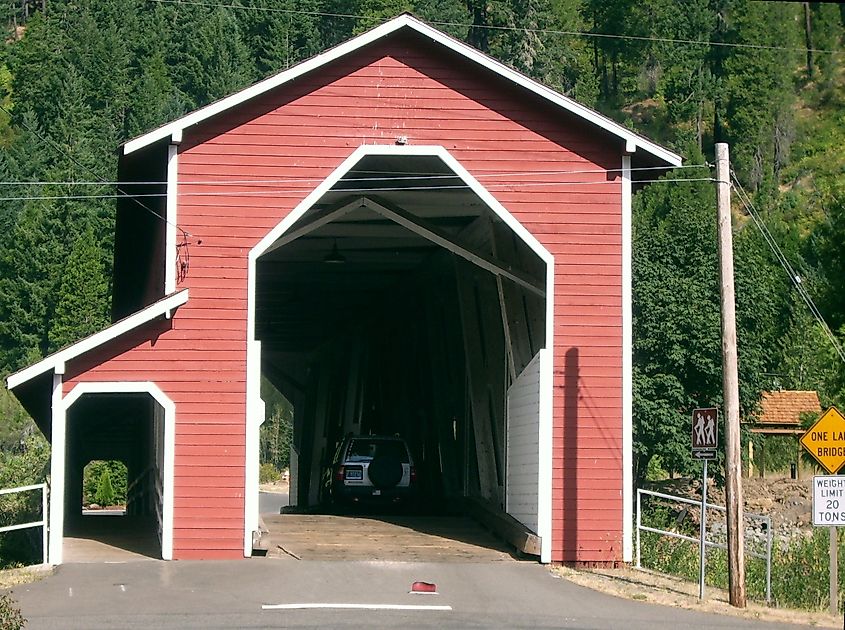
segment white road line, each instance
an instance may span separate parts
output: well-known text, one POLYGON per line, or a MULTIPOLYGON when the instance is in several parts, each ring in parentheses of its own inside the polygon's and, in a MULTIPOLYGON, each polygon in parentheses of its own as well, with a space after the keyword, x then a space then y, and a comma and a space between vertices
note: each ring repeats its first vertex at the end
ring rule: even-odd
POLYGON ((68 595, 69 597, 73 597, 73 592, 72 587, 68 587, 68 595))
POLYGON ((318 609, 353 609, 376 610, 401 610, 405 611, 414 610, 451 611, 452 607, 447 605, 443 606, 436 606, 389 604, 364 604, 342 603, 297 603, 293 604, 263 604, 261 609, 266 610, 318 609))

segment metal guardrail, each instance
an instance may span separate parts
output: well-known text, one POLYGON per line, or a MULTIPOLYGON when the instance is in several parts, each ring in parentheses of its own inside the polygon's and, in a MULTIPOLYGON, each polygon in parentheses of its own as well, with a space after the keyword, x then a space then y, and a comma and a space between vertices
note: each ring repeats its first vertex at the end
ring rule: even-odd
MULTIPOLYGON (((703 503, 698 500, 646 490, 637 488, 636 528, 636 568, 641 569, 641 532, 644 531, 697 543, 701 542, 699 538, 648 526, 642 525, 641 499, 642 495, 646 495, 682 503, 701 508, 703 503)), ((745 543, 747 555, 766 560, 766 600, 767 604, 771 603, 771 573, 773 537, 771 516, 749 513, 743 515, 747 518, 764 524, 766 532, 766 553, 760 553, 748 548, 748 538, 746 537, 745 543)), ((711 509, 722 512, 726 511, 726 507, 712 504, 705 504, 701 517, 705 525, 706 533, 707 511, 711 509)), ((705 560, 707 547, 727 550, 727 545, 712 541, 708 541, 705 535, 705 560)))
POLYGON ((48 489, 46 483, 37 484, 0 490, 0 495, 3 495, 41 490, 42 520, 2 527, 0 527, 0 533, 36 527, 42 527, 42 558, 45 565, 48 563, 48 489))

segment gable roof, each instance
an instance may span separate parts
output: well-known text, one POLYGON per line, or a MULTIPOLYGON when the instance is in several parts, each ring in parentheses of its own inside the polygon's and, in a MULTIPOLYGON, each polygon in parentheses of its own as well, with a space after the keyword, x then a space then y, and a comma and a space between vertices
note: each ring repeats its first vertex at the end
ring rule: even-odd
POLYGON ((763 392, 761 402, 761 411, 757 421, 757 425, 775 425, 800 427, 801 423, 800 414, 804 412, 820 412, 821 408, 817 392, 811 391, 780 390, 782 391, 763 392))
POLYGON ((124 156, 171 136, 178 142, 184 130, 298 78, 303 75, 403 29, 413 30, 465 58, 530 91, 565 111, 581 118, 616 136, 625 143, 626 152, 631 153, 641 149, 671 166, 678 166, 683 162, 680 156, 639 135, 601 114, 525 76, 472 47, 426 24, 409 14, 403 14, 348 41, 240 91, 197 110, 125 143, 122 147, 124 156))
POLYGON ((6 379, 7 387, 11 390, 43 373, 59 368, 61 372, 65 362, 76 358, 161 316, 170 317, 171 312, 187 302, 189 293, 187 288, 165 297, 100 331, 46 357, 39 362, 10 375, 6 379))

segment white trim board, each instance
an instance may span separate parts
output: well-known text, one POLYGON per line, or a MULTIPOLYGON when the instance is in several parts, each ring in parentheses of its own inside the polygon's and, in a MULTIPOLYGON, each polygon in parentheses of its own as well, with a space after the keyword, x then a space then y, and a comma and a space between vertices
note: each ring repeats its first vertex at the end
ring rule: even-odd
POLYGON ((63 374, 65 363, 161 316, 169 317, 173 311, 188 301, 188 289, 165 297, 137 312, 86 338, 67 347, 20 371, 8 376, 6 380, 8 389, 13 389, 39 375, 52 370, 63 374))
POLYGON ((567 112, 580 117, 617 137, 625 143, 625 151, 631 153, 638 148, 673 166, 679 166, 683 160, 680 156, 635 133, 597 112, 535 81, 458 40, 451 37, 408 14, 403 14, 348 41, 282 72, 125 143, 122 154, 126 155, 166 138, 181 138, 184 130, 241 104, 362 48, 403 28, 413 30, 450 50, 550 102, 567 112))
POLYGON ((244 555, 251 555, 252 533, 257 526, 258 512, 258 431, 263 418, 263 402, 260 397, 260 371, 261 355, 260 342, 255 340, 256 268, 259 257, 272 250, 275 242, 282 237, 344 176, 367 156, 414 156, 437 157, 477 195, 546 265, 546 347, 541 370, 540 447, 541 456, 539 478, 538 533, 541 538, 541 562, 551 563, 552 543, 552 465, 553 405, 554 287, 554 256, 488 191, 443 146, 383 145, 361 145, 347 158, 250 251, 248 261, 247 382, 245 508, 244 555))
POLYGON ((48 560, 52 565, 62 564, 64 521, 65 472, 66 452, 66 413, 62 403, 63 374, 54 373, 52 381, 51 412, 51 440, 49 514, 49 541, 48 560))
POLYGON ((622 240, 622 396, 622 502, 623 562, 631 562, 633 558, 633 394, 632 333, 633 320, 632 309, 632 202, 631 157, 625 154, 621 160, 622 175, 621 179, 622 223, 621 228, 622 240))
POLYGON ((176 291, 177 279, 177 229, 178 189, 178 145, 169 143, 166 172, 167 176, 166 198, 165 253, 165 277, 164 294, 169 295, 176 291))
POLYGON ((69 408, 85 394, 147 393, 164 409, 164 474, 162 526, 162 559, 171 560, 173 556, 173 533, 176 407, 172 400, 154 383, 149 381, 85 382, 77 384, 63 399, 61 395, 62 376, 56 373, 54 380, 52 422, 51 484, 50 505, 50 548, 49 560, 52 565, 62 564, 62 554, 66 457, 67 413, 69 408))

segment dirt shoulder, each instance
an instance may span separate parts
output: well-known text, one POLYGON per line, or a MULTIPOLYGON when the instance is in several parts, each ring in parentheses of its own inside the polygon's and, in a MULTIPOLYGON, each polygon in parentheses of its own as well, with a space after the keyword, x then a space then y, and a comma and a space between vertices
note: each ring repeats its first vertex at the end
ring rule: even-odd
POLYGON ((45 567, 39 566, 29 567, 0 570, 0 589, 5 589, 38 581, 52 574, 54 569, 49 566, 45 567))
POLYGON ((773 608, 750 601, 746 609, 738 609, 729 605, 727 592, 720 589, 707 587, 704 601, 698 599, 698 584, 661 574, 632 568, 583 570, 575 570, 562 567, 555 567, 550 570, 557 576, 579 585, 626 599, 750 619, 793 624, 798 624, 824 628, 842 628, 842 618, 826 613, 773 608))

